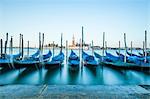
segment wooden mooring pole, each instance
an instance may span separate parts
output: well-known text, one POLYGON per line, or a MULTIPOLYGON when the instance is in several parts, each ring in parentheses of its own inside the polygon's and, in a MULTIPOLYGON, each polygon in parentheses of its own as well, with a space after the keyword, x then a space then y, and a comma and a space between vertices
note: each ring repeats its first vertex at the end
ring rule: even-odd
POLYGON ((83 64, 84 66, 83 61, 83 46, 84 38, 83 29, 83 25, 82 27, 82 47, 81 45, 82 50, 81 55, 82 55, 81 62, 81 69, 83 69, 83 64))
POLYGON ((1 41, 0 45, 1 43, 1 57, 2 59, 3 49, 3 40, 1 38, 0 42, 1 41))
POLYGON ((119 42, 119 57, 120 55, 120 40, 119 42))
POLYGON ((21 53, 21 46, 22 40, 21 40, 22 38, 22 34, 20 34, 19 39, 19 53, 21 53))
POLYGON ((55 45, 54 44, 54 40, 53 43, 53 58, 55 54, 55 50, 54 52, 55 48, 54 50, 55 45))
POLYGON ((132 55, 132 49, 133 51, 132 46, 132 40, 131 43, 131 57, 132 55))
POLYGON ((4 52, 5 56, 4 56, 6 59, 7 49, 8 37, 8 33, 6 33, 6 37, 5 46, 4 52))
POLYGON ((23 34, 22 36, 22 58, 23 60, 24 52, 24 43, 23 34))
POLYGON ((66 39, 66 65, 68 62, 68 41, 66 39))
POLYGON ((126 54, 127 50, 126 39, 126 34, 124 32, 124 38, 125 50, 124 62, 126 63, 126 54))
POLYGON ((27 55, 29 58, 29 40, 27 43, 27 55))
POLYGON ((94 44, 92 39, 92 57, 94 54, 94 44))
POLYGON ((81 39, 79 39, 79 53, 80 65, 81 67, 81 39))
POLYGON ((103 42, 102 55, 102 62, 104 59, 104 54, 105 48, 104 50, 105 44, 105 32, 103 32, 103 42))
POLYGON ((147 31, 145 29, 145 55, 144 53, 145 58, 144 62, 146 63, 147 59, 147 31))

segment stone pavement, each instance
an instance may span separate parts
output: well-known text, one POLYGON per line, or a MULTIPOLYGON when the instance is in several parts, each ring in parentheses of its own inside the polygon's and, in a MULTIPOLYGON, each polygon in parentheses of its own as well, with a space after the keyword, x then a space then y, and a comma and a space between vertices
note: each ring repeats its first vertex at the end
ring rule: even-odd
POLYGON ((1 85, 0 88, 0 99, 38 99, 46 99, 44 98, 51 99, 100 99, 100 98, 104 99, 108 98, 106 99, 150 99, 150 86, 148 85, 144 86, 144 85, 137 86, 139 85, 1 85))

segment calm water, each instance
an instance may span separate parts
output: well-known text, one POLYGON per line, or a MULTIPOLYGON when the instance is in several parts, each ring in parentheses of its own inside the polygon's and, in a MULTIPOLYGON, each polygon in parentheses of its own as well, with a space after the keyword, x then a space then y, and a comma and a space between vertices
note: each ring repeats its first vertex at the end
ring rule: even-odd
MULTIPOLYGON (((54 85, 61 84, 71 84, 75 85, 77 84, 96 85, 107 85, 120 84, 118 85, 127 84, 133 84, 131 85, 140 84, 150 84, 150 73, 145 73, 141 71, 125 70, 118 70, 103 66, 99 66, 95 69, 90 69, 86 67, 83 67, 83 69, 78 71, 74 71, 70 70, 68 66, 65 64, 67 64, 65 59, 63 66, 62 67, 62 68, 48 70, 44 69, 38 69, 40 70, 34 69, 28 69, 12 70, 3 71, 3 69, 0 70, 0 85, 3 84, 49 84, 54 85)), ((30 49, 30 54, 34 53, 37 50, 33 49, 30 49)), ((108 51, 115 55, 115 51, 114 50, 110 50, 108 51)), ((60 50, 55 50, 55 56, 59 51, 60 50)), ((103 52, 97 50, 95 51, 101 54, 103 52)), ((87 53, 92 54, 92 53, 93 52, 88 50, 87 53)), ((15 48, 14 53, 17 53, 18 49, 16 49, 15 48)), ((78 54, 79 54, 79 51, 77 50, 74 51, 78 54)), ((68 52, 68 56, 70 53, 70 49, 68 52)), ((46 50, 43 52, 45 53, 48 51, 46 50)), ((64 52, 64 54, 66 54, 65 50, 63 50, 64 52)), ((26 51, 28 50, 24 50, 26 55, 26 51)), ((124 51, 120 51, 123 53, 124 53, 124 51)), ((136 52, 134 51, 134 53, 138 53, 136 52)))

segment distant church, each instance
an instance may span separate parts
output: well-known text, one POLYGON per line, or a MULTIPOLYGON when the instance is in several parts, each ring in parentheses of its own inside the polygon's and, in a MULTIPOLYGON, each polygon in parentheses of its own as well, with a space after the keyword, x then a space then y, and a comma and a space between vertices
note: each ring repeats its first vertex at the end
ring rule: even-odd
POLYGON ((76 47, 75 40, 75 38, 73 34, 72 40, 72 44, 68 46, 70 47, 68 48, 72 48, 76 47))
MULTIPOLYGON (((75 42, 75 38, 73 34, 72 40, 72 44, 70 46, 69 44, 69 49, 79 49, 80 45, 79 43, 75 42)), ((84 45, 83 49, 89 49, 89 44, 85 44, 84 42, 83 47, 84 45)))

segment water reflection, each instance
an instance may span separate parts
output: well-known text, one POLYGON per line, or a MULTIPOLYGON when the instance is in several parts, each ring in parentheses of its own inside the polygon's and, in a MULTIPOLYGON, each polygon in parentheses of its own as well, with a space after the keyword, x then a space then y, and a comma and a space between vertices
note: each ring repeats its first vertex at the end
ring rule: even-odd
POLYGON ((8 69, 10 70, 3 68, 5 69, 1 69, 0 72, 0 84, 12 84, 17 76, 18 76, 19 72, 18 70, 14 70, 8 69))
POLYGON ((78 77, 80 72, 80 71, 77 70, 75 71, 68 69, 68 75, 67 80, 68 84, 79 84, 80 80, 78 77))
POLYGON ((106 67, 100 66, 99 66, 96 68, 91 68, 83 67, 83 69, 76 70, 76 71, 69 69, 69 67, 67 66, 62 66, 64 67, 53 69, 51 69, 47 70, 43 68, 39 69, 34 68, 26 68, 18 70, 9 70, 1 69, 0 72, 0 84, 50 84, 54 85, 61 84, 68 84, 72 85, 79 84, 90 84, 95 85, 99 84, 103 85, 104 84, 108 85, 119 84, 149 84, 150 82, 150 76, 148 73, 140 72, 142 71, 124 70, 118 70, 106 67))
POLYGON ((46 70, 46 73, 44 79, 44 83, 49 84, 59 84, 60 82, 60 73, 61 73, 59 68, 55 68, 57 69, 52 69, 46 70))

